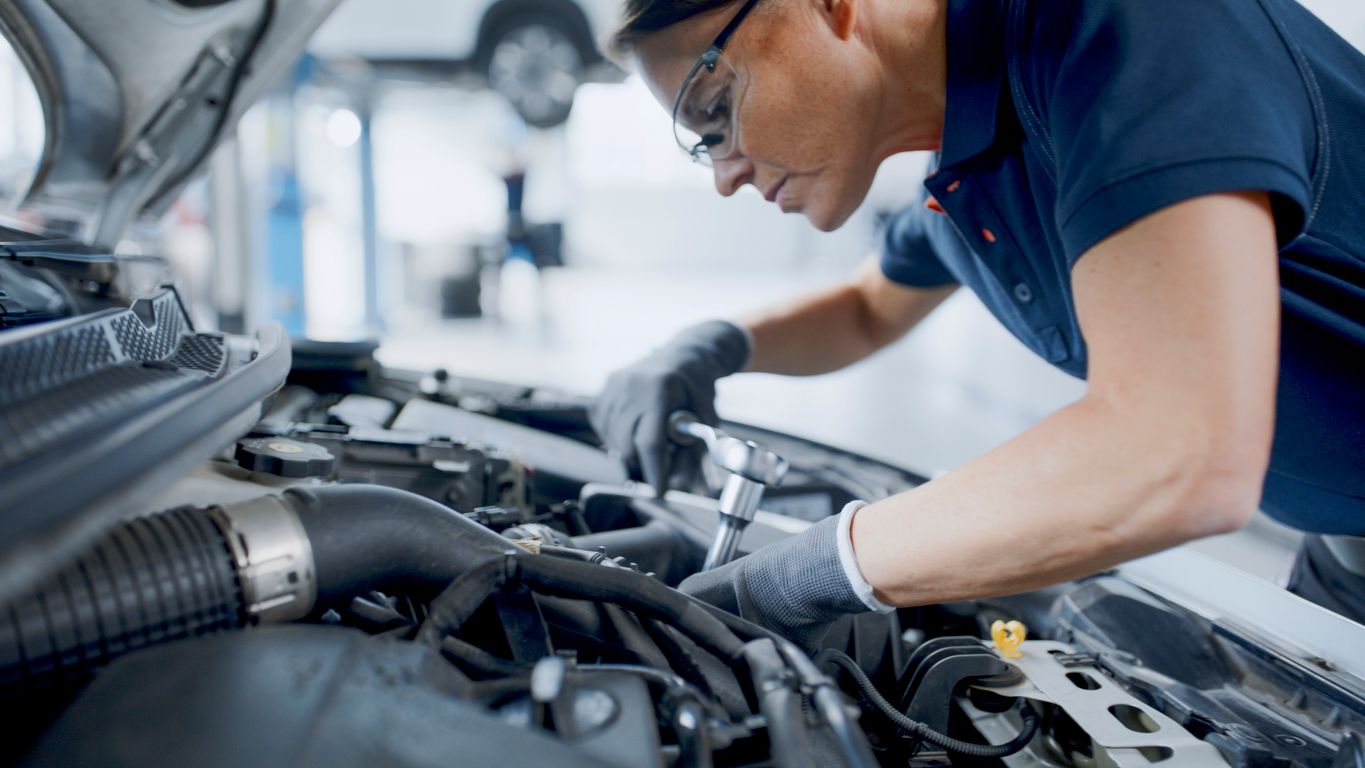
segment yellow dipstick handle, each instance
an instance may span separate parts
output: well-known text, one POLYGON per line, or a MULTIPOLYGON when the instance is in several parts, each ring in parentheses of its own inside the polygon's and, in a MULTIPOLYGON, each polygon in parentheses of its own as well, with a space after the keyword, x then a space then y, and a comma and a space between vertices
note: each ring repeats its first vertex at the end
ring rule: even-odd
POLYGON ((1024 656, 1018 647, 1027 639, 1027 628, 1022 622, 1015 620, 1007 622, 997 619, 990 628, 991 636, 1001 656, 1007 659, 1019 659, 1024 656))

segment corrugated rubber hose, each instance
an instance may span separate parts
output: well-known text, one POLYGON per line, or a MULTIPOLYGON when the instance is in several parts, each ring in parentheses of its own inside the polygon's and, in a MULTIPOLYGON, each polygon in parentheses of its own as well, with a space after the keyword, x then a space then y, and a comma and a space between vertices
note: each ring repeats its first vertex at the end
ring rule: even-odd
POLYGON ((0 618, 0 701, 11 701, 82 680, 89 672, 126 653, 161 642, 237 628, 248 622, 241 587, 231 554, 221 532, 206 510, 185 508, 127 521, 112 530, 76 561, 9 606, 0 618))

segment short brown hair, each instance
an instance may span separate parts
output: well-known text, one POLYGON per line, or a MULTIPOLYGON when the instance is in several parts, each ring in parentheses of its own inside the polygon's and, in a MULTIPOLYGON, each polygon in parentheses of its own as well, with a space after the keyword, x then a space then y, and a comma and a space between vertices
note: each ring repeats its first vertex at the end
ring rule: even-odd
POLYGON ((641 39, 650 34, 714 9, 730 4, 736 0, 626 0, 621 23, 604 46, 606 55, 619 64, 624 63, 641 39))

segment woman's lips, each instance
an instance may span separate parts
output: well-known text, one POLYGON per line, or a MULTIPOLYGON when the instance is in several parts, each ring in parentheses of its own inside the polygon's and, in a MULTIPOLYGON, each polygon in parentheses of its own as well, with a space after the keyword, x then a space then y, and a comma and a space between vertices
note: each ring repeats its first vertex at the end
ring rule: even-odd
POLYGON ((776 184, 768 189, 764 194, 765 199, 769 202, 775 202, 779 192, 785 184, 787 179, 784 178, 776 184))
POLYGON ((769 202, 774 202, 785 212, 787 211, 785 190, 787 186, 788 178, 783 178, 775 187, 771 189, 766 197, 769 202))

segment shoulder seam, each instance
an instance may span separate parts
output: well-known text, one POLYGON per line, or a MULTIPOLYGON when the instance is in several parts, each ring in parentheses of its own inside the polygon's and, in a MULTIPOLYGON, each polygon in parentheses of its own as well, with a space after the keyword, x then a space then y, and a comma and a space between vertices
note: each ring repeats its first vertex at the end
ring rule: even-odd
POLYGON ((1265 0, 1258 0, 1258 5, 1282 42, 1295 66, 1310 102, 1313 112, 1316 146, 1316 156, 1310 169, 1309 185, 1312 196, 1309 210, 1305 212, 1305 233, 1312 224, 1325 196, 1326 183, 1331 163, 1331 138, 1322 96, 1314 73, 1297 42, 1267 5, 1265 0))
POLYGON ((1288 165, 1276 159, 1255 155, 1218 155, 1187 158, 1174 161, 1165 161, 1131 169, 1095 188, 1071 209, 1059 224, 1059 229, 1065 229, 1092 200, 1112 188, 1127 183, 1144 176, 1162 172, 1189 165, 1229 162, 1252 162, 1275 166, 1285 171, 1304 184, 1305 188, 1311 190, 1311 180, 1303 178, 1300 172, 1288 165))

